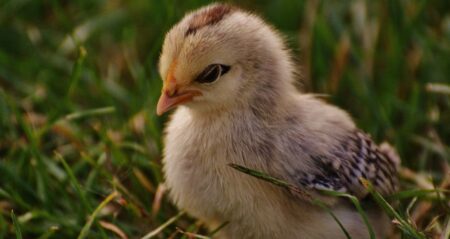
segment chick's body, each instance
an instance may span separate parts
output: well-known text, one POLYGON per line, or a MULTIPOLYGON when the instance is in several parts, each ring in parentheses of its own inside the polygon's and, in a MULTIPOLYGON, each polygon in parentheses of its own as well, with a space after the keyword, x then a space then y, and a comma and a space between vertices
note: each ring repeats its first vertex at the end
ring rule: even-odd
MULTIPOLYGON (((224 223, 229 222, 218 234, 218 238, 346 238, 344 233, 329 213, 307 200, 286 190, 234 170, 229 164, 234 163, 263 172, 291 183, 307 191, 326 202, 353 238, 369 238, 367 228, 355 208, 346 201, 321 195, 318 189, 336 190, 350 193, 362 199, 367 197, 367 191, 360 185, 359 178, 363 177, 374 183, 376 189, 385 194, 393 192, 396 186, 395 171, 396 156, 388 146, 379 147, 372 142, 369 137, 358 130, 351 119, 345 112, 310 95, 298 93, 292 83, 292 69, 288 54, 277 34, 257 17, 223 5, 212 5, 186 16, 167 36, 161 59, 161 74, 167 78, 158 109, 181 101, 174 98, 186 95, 178 88, 166 88, 183 85, 186 92, 200 91, 184 106, 177 108, 166 128, 164 155, 164 170, 171 197, 178 207, 204 222, 212 229, 224 223), (189 76, 189 67, 182 65, 186 61, 193 63, 199 61, 219 63, 216 84, 180 83, 182 78, 203 77, 201 82, 205 82, 204 74, 193 73, 189 76), (234 53, 223 51, 222 46, 206 50, 195 43, 209 39, 214 42, 218 33, 225 47, 240 49, 234 53), (247 30, 250 41, 244 44, 248 48, 246 53, 243 46, 225 44, 236 40, 235 31, 245 35, 247 30), (206 60, 201 57, 188 57, 198 51, 216 52, 206 60), (244 18, 249 25, 241 24, 244 18), (227 29, 225 32, 211 28, 227 29)), ((368 202, 365 207, 378 239, 384 237, 388 229, 388 218, 368 202)), ((209 75, 214 66, 208 68, 209 75)))
MULTIPOLYGON (((331 236, 335 238, 345 238, 343 232, 327 212, 310 204, 294 197, 280 188, 238 172, 227 165, 231 163, 239 164, 283 178, 291 177, 283 173, 298 174, 307 173, 314 169, 309 167, 311 158, 307 155, 314 153, 321 154, 332 143, 338 144, 341 137, 354 129, 353 123, 342 111, 306 96, 297 96, 292 99, 293 111, 274 117, 273 121, 266 122, 247 111, 223 112, 206 117, 194 114, 183 108, 178 109, 167 127, 165 154, 164 160, 167 186, 171 189, 171 196, 178 206, 208 224, 213 228, 225 222, 230 222, 222 230, 223 238, 327 238, 331 236), (316 126, 302 123, 303 120, 313 120, 316 126), (320 113, 324 106, 329 111, 320 113), (301 109, 299 105, 306 105, 307 109, 301 109)), ((354 238, 368 238, 365 226, 351 205, 344 204, 336 207, 335 212, 354 238)), ((380 216, 383 221, 387 219, 380 216)))

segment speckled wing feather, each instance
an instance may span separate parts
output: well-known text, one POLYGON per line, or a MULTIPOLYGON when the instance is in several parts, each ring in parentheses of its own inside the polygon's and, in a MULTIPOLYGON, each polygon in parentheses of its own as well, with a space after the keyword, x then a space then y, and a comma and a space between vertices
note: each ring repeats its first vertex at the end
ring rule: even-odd
POLYGON ((304 187, 311 189, 322 189, 344 192, 351 194, 359 198, 364 198, 368 193, 360 181, 360 177, 366 179, 372 183, 377 191, 383 195, 388 195, 396 191, 398 186, 397 169, 400 161, 396 153, 388 144, 384 144, 377 146, 368 135, 359 130, 355 130, 328 154, 311 156, 314 162, 320 170, 315 173, 301 174, 297 181, 304 187))

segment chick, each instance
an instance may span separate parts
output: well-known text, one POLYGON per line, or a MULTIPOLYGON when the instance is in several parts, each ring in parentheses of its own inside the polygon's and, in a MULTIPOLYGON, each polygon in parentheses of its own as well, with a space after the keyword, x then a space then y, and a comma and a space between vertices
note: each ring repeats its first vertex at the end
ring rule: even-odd
POLYGON ((188 14, 167 33, 160 58, 160 73, 163 79, 163 90, 157 106, 158 115, 178 106, 165 129, 164 150, 164 169, 166 184, 170 189, 170 196, 176 205, 212 228, 228 222, 226 226, 217 234, 217 238, 293 238, 346 238, 343 231, 327 211, 313 204, 308 199, 286 190, 237 171, 227 165, 234 163, 263 172, 286 181, 325 201, 350 235, 354 238, 370 238, 367 228, 354 206, 345 200, 333 198, 323 195, 320 190, 325 189, 349 193, 361 199, 377 238, 384 238, 389 229, 389 220, 380 209, 375 206, 359 179, 364 178, 370 181, 379 192, 386 195, 395 191, 398 183, 396 177, 399 159, 394 150, 387 144, 378 147, 370 138, 356 127, 347 113, 308 94, 299 93, 293 85, 294 77, 293 63, 280 34, 255 15, 226 4, 212 4, 188 14))

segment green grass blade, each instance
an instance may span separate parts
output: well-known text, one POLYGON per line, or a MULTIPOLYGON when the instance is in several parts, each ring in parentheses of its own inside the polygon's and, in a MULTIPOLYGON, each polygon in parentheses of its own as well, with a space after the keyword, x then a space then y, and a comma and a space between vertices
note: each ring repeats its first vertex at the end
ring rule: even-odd
POLYGON ((209 233, 209 236, 212 237, 226 226, 230 223, 227 221, 223 223, 209 233))
POLYGON ((265 181, 269 182, 278 186, 284 187, 288 187, 291 185, 290 184, 284 181, 273 177, 261 172, 251 169, 245 167, 240 165, 234 164, 230 164, 228 165, 235 169, 244 173, 265 181))
POLYGON ((326 204, 319 200, 315 199, 314 201, 313 199, 313 203, 317 205, 329 213, 330 215, 336 222, 344 233, 347 239, 351 239, 351 237, 350 235, 343 225, 340 221, 332 211, 326 204))
POLYGON ((11 210, 11 216, 14 228, 15 229, 16 239, 22 239, 22 234, 19 223, 17 219, 13 210, 11 210))
POLYGON ((83 111, 72 113, 65 116, 64 119, 69 120, 74 120, 87 117, 99 115, 110 114, 115 112, 115 108, 113 107, 102 107, 104 108, 100 108, 83 111))
POLYGON ((70 181, 79 197, 83 206, 86 215, 88 211, 91 211, 91 207, 88 201, 84 191, 81 189, 81 185, 75 176, 72 170, 72 169, 67 163, 61 154, 55 152, 55 155, 57 159, 61 162, 65 170, 66 171, 70 181))
POLYGON ((182 216, 186 213, 182 211, 176 215, 168 220, 164 223, 158 227, 141 238, 142 239, 148 239, 152 238, 156 236, 160 233, 167 227, 176 221, 182 216))
POLYGON ((359 201, 355 196, 345 193, 333 191, 326 190, 322 190, 323 193, 331 196, 340 197, 344 197, 350 200, 355 207, 362 218, 368 230, 370 238, 373 239, 375 239, 375 234, 373 229, 368 219, 367 215, 364 211, 359 201))
POLYGON ((398 213, 373 187, 373 186, 369 181, 362 179, 360 180, 363 184, 368 190, 375 200, 384 210, 389 216, 395 218, 399 223, 399 228, 407 234, 411 236, 416 239, 426 239, 425 235, 421 232, 419 232, 398 213))
POLYGON ((38 239, 47 239, 52 237, 59 229, 57 226, 51 226, 45 233, 41 235, 38 239))
POLYGON ((70 79, 70 84, 69 86, 67 95, 70 96, 72 95, 81 76, 85 59, 87 55, 87 53, 86 49, 82 46, 80 46, 79 49, 78 57, 73 66, 73 68, 70 79))
POLYGON ((114 191, 104 199, 89 217, 89 218, 86 223, 83 227, 77 239, 83 239, 87 236, 92 225, 94 221, 97 217, 100 211, 111 201, 119 195, 120 194, 116 191, 114 191))
MULTIPOLYGON (((282 180, 273 177, 264 173, 235 164, 228 165, 239 171, 249 175, 257 178, 288 189, 290 190, 295 189, 294 192, 305 192, 296 186, 282 180)), ((368 218, 357 198, 351 195, 343 193, 332 191, 324 190, 323 192, 330 196, 345 197, 349 199, 354 204, 362 218, 368 229, 369 233, 371 239, 375 239, 375 234, 368 220, 368 218)), ((312 199, 311 201, 319 206, 325 209, 337 222, 341 228, 348 238, 350 238, 349 233, 345 229, 342 224, 337 218, 331 211, 328 207, 324 207, 326 204, 317 199, 312 199)), ((308 193, 307 196, 312 198, 308 193)))
POLYGON ((229 166, 241 172, 249 175, 254 177, 271 183, 278 186, 283 187, 291 191, 296 193, 299 196, 309 201, 312 201, 312 197, 309 193, 304 190, 289 183, 261 172, 244 167, 243 166, 231 163, 229 166))
POLYGON ((440 189, 412 189, 410 190, 406 190, 394 193, 394 194, 388 196, 387 198, 390 199, 404 199, 418 197, 426 197, 428 196, 432 198, 436 198, 436 196, 443 193, 445 194, 449 194, 450 190, 440 189))

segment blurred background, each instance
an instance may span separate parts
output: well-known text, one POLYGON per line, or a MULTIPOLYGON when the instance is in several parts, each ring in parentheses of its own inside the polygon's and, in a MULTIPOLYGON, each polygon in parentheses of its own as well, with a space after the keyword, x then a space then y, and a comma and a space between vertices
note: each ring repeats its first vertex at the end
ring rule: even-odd
MULTIPOLYGON (((166 198, 161 171, 161 134, 166 117, 156 117, 155 110, 162 83, 157 71, 158 58, 165 33, 187 12, 211 2, 204 0, 167 1, 151 0, 1 0, 0 5, 0 238, 139 238, 153 231, 160 238, 190 238, 187 232, 207 234, 200 224, 186 216, 176 217, 176 222, 158 231, 153 230, 179 213, 166 198)), ((297 86, 304 92, 313 92, 327 95, 327 101, 348 110, 360 127, 371 134, 377 142, 386 140, 396 146, 402 158, 401 180, 403 193, 398 195, 398 212, 419 230, 435 238, 450 232, 448 194, 429 194, 430 189, 449 189, 450 99, 450 0, 355 0, 347 1, 299 0, 295 1, 241 0, 230 2, 260 15, 284 34, 301 73, 297 86)), ((392 238, 407 237, 397 230, 392 238)))

